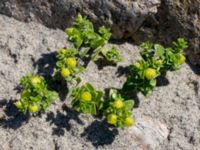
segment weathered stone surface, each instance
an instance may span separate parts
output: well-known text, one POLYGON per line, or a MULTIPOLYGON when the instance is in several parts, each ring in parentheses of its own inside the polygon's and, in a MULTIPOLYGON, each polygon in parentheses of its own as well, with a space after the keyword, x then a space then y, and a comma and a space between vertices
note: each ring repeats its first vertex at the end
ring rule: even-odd
POLYGON ((114 37, 118 38, 122 38, 126 34, 130 35, 134 33, 142 24, 147 17, 151 14, 155 14, 157 11, 157 7, 159 6, 160 0, 117 0, 113 1, 105 0, 93 0, 95 1, 87 0, 60 0, 56 1, 50 0, 51 1, 41 0, 36 0, 32 1, 20 0, 12 1, 14 0, 4 0, 0 2, 0 13, 8 15, 13 17, 21 21, 29 21, 33 20, 44 24, 49 27, 65 29, 69 25, 79 12, 87 16, 97 25, 105 25, 111 27, 114 37))
MULTIPOLYGON (((66 34, 61 30, 50 29, 40 24, 34 22, 28 23, 19 22, 12 18, 0 15, 0 96, 0 110, 3 117, 0 121, 0 149, 23 150, 31 149, 35 150, 58 149, 60 150, 73 149, 77 150, 88 149, 111 150, 144 150, 144 148, 156 150, 171 149, 198 149, 200 146, 200 126, 199 121, 200 107, 199 98, 192 83, 198 81, 199 77, 185 64, 179 74, 169 73, 168 77, 170 84, 162 87, 157 87, 155 91, 148 101, 140 95, 137 96, 140 101, 140 108, 133 110, 136 116, 136 126, 126 130, 117 130, 110 128, 103 120, 96 120, 92 117, 83 117, 69 108, 62 107, 63 103, 68 103, 68 101, 58 101, 50 107, 50 111, 41 116, 28 118, 21 115, 11 103, 14 100, 18 98, 17 90, 18 80, 27 73, 32 71, 37 73, 46 75, 52 73, 55 62, 55 52, 60 48, 64 46, 71 46, 66 41, 66 34), (135 137, 138 141, 134 141, 135 137)), ((121 87, 126 78, 125 72, 127 66, 138 59, 139 55, 138 47, 127 43, 123 43, 115 45, 124 59, 124 61, 115 66, 102 66, 104 62, 90 62, 82 76, 84 82, 90 81, 97 89, 107 89, 111 87, 117 88, 121 87)))
POLYGON ((141 28, 140 28, 135 36, 133 36, 133 39, 140 42, 144 40, 153 40, 157 42, 159 41, 168 45, 169 44, 174 40, 179 37, 183 37, 187 40, 189 44, 189 48, 187 50, 186 48, 186 53, 191 63, 200 65, 200 0, 162 0, 160 7, 158 10, 157 14, 153 16, 146 20, 141 28))
POLYGON ((166 125, 160 122, 159 121, 149 117, 144 117, 144 116, 142 117, 136 117, 136 122, 135 126, 130 127, 128 131, 127 129, 127 135, 125 136, 130 136, 130 140, 134 140, 133 141, 138 144, 136 145, 142 149, 140 150, 147 150, 152 149, 152 150, 160 148, 159 147, 159 145, 162 145, 164 140, 167 139, 167 138, 169 134, 169 130, 168 130, 166 125))
POLYGON ((196 92, 199 98, 200 98, 200 81, 197 81, 196 90, 196 92))
POLYGON ((167 12, 168 24, 170 23, 170 28, 172 29, 169 33, 172 38, 176 36, 181 36, 185 37, 188 41, 190 46, 186 51, 188 56, 192 63, 200 65, 200 0, 183 0, 185 1, 177 0, 166 0, 164 4, 163 4, 167 12), (178 35, 173 35, 176 34, 178 35))
POLYGON ((168 44, 173 40, 181 36, 189 41, 189 47, 186 51, 189 60, 194 64, 200 64, 200 1, 187 0, 183 1, 177 0, 119 0, 112 1, 106 0, 93 0, 95 1, 87 0, 60 0, 56 1, 50 0, 49 1, 43 0, 36 0, 32 1, 22 0, 0 0, 0 13, 13 17, 21 21, 27 21, 25 22, 34 21, 39 22, 51 28, 59 28, 64 29, 71 24, 78 12, 84 15, 88 16, 94 23, 96 27, 100 25, 105 25, 111 28, 113 33, 113 38, 123 38, 132 37, 133 40, 138 43, 145 40, 152 40, 157 42, 159 41, 168 44))
MULTIPOLYGON (((154 122, 155 129, 150 125, 149 121, 141 118, 137 119, 138 124, 135 128, 141 133, 146 133, 139 136, 141 140, 136 142, 126 135, 125 130, 118 131, 108 126, 105 121, 100 120, 96 120, 92 117, 82 117, 76 112, 66 107, 62 107, 63 103, 62 101, 57 101, 56 104, 52 105, 49 112, 41 116, 28 118, 19 113, 12 104, 12 100, 19 98, 16 89, 19 79, 25 74, 33 71, 34 72, 45 75, 51 74, 54 68, 55 62, 55 52, 60 48, 65 46, 69 47, 71 45, 66 42, 66 37, 64 32, 60 30, 55 30, 47 28, 39 24, 33 22, 29 23, 25 23, 17 21, 15 19, 0 15, 0 44, 0 96, 0 138, 0 149, 23 150, 31 149, 35 150, 58 149, 62 150, 71 149, 79 150, 83 149, 96 149, 97 146, 101 150, 110 149, 117 150, 132 149, 134 146, 136 150, 144 150, 140 148, 147 146, 142 140, 152 136, 156 137, 149 143, 147 143, 151 147, 160 147, 166 138, 165 136, 161 136, 160 129, 155 126, 159 123, 154 122), (146 128, 137 129, 141 125, 146 128)), ((104 89, 112 87, 119 88, 124 81, 126 76, 120 76, 120 72, 116 66, 108 66, 99 70, 100 64, 98 65, 91 61, 86 68, 86 72, 81 75, 84 82, 90 81, 94 86, 100 89, 104 89), (115 73, 119 71, 119 76, 115 73)), ((117 46, 120 50, 121 55, 127 60, 119 64, 121 66, 128 66, 131 62, 135 60, 138 53, 138 48, 127 43, 117 46)), ((133 137, 136 132, 132 132, 131 134, 133 137)))

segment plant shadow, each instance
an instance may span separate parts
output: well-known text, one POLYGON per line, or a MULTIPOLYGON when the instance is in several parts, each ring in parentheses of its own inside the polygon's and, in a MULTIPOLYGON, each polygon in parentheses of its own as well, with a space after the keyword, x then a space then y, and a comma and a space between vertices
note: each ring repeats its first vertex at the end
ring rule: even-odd
POLYGON ((164 86, 170 85, 168 84, 170 83, 169 80, 164 76, 160 76, 156 78, 157 83, 156 84, 157 87, 164 86))
POLYGON ((196 66, 192 64, 188 61, 186 61, 186 62, 194 73, 200 76, 200 66, 196 66))
POLYGON ((112 144, 115 139, 115 138, 119 133, 119 131, 115 128, 111 128, 107 123, 105 119, 103 121, 95 120, 91 125, 87 127, 81 135, 81 137, 86 137, 87 140, 91 142, 94 147, 98 148, 99 146, 108 145, 112 144))
POLYGON ((125 92, 121 90, 120 91, 121 95, 127 100, 133 100, 134 102, 134 107, 132 108, 139 108, 140 102, 140 101, 137 95, 139 93, 136 91, 125 92))
POLYGON ((119 45, 126 43, 134 44, 133 43, 133 42, 131 38, 125 38, 127 39, 124 38, 122 39, 111 39, 110 38, 109 43, 119 45))
POLYGON ((34 69, 35 67, 37 71, 37 74, 43 75, 44 77, 48 79, 54 72, 54 69, 56 65, 56 52, 52 52, 50 53, 46 53, 41 55, 41 56, 38 60, 34 62, 33 67, 34 65, 34 69))
POLYGON ((96 61, 94 61, 97 66, 99 70, 101 70, 105 67, 112 66, 112 67, 116 67, 117 65, 118 64, 114 64, 110 62, 109 63, 106 59, 102 58, 100 58, 96 61))
MULTIPOLYGON (((107 61, 107 60, 103 58, 99 58, 98 60, 94 61, 93 62, 97 65, 98 69, 98 70, 102 70, 103 68, 108 66, 112 66, 116 67, 117 65, 107 61)), ((86 68, 90 62, 91 60, 92 62, 91 57, 87 57, 89 58, 84 58, 80 61, 83 61, 83 66, 86 68)), ((91 56, 91 53, 90 54, 91 56)))
POLYGON ((65 134, 65 130, 68 131, 70 131, 72 127, 71 123, 70 125, 70 120, 73 120, 77 122, 78 124, 83 125, 84 125, 83 121, 79 118, 80 113, 79 113, 72 109, 67 106, 68 105, 63 104, 62 108, 63 112, 59 111, 55 112, 57 113, 55 114, 52 112, 48 113, 47 116, 46 120, 51 123, 49 124, 51 125, 55 125, 54 129, 53 127, 52 135, 63 136, 65 134))
POLYGON ((4 128, 10 128, 15 130, 21 127, 24 123, 28 123, 28 122, 30 118, 30 114, 26 114, 24 115, 18 111, 18 110, 13 104, 12 100, 6 101, 8 100, 0 100, 0 107, 5 107, 0 109, 4 109, 4 113, 5 117, 3 117, 0 121, 0 126, 2 126, 4 128))
POLYGON ((60 81, 53 80, 49 80, 48 84, 51 90, 53 90, 57 92, 59 96, 59 98, 61 101, 65 101, 69 91, 67 82, 66 81, 61 79, 60 81))
POLYGON ((124 75, 127 76, 130 72, 130 67, 128 66, 120 66, 117 68, 117 72, 116 73, 117 77, 120 77, 124 75))
POLYGON ((15 90, 18 95, 23 89, 23 87, 19 84, 12 90, 15 90))
POLYGON ((78 60, 80 61, 82 66, 86 68, 90 62, 91 58, 89 57, 85 57, 78 60))
POLYGON ((59 95, 61 101, 64 101, 66 99, 68 92, 68 87, 67 83, 61 80, 59 81, 55 80, 52 76, 54 73, 54 69, 56 66, 56 52, 52 52, 50 53, 42 54, 42 55, 38 60, 34 62, 34 68, 36 68, 38 74, 42 75, 45 79, 47 83, 49 89, 52 90, 57 91, 59 95))

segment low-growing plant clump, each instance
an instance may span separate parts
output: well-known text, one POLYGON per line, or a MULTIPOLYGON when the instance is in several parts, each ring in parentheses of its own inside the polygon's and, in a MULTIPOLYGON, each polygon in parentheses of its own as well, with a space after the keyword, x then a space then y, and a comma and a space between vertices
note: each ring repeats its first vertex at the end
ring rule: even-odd
MULTIPOLYGON (((103 91, 96 90, 89 82, 81 86, 80 87, 81 78, 77 75, 85 70, 84 66, 79 65, 78 60, 87 57, 95 61, 101 57, 114 64, 122 60, 122 59, 115 47, 107 49, 105 47, 111 36, 110 30, 102 25, 95 33, 92 22, 85 17, 78 15, 72 26, 66 29, 66 32, 68 36, 68 40, 73 43, 74 47, 72 48, 63 48, 58 51, 56 58, 57 58, 55 70, 52 80, 64 81, 67 83, 72 85, 74 80, 77 83, 69 90, 70 92, 71 106, 78 112, 88 114, 96 115, 101 111, 107 120, 107 123, 114 127, 121 128, 129 127, 134 125, 133 113, 132 110, 134 106, 134 100, 125 98, 123 94, 119 92, 121 90, 110 89, 108 98, 106 98, 103 91)), ((150 95, 154 89, 157 83, 157 77, 161 76, 165 76, 168 71, 173 71, 178 70, 185 61, 184 48, 187 48, 187 44, 181 37, 175 42, 173 42, 171 48, 165 48, 161 45, 148 42, 142 43, 140 53, 142 58, 135 63, 130 65, 130 73, 128 76, 126 81, 123 86, 122 91, 136 91, 141 93, 146 96, 150 95)), ((58 95, 57 93, 49 89, 44 77, 37 75, 29 74, 21 78, 20 83, 23 89, 20 95, 22 98, 14 103, 19 110, 19 111, 24 113, 29 112, 35 114, 46 110, 50 104, 51 104, 57 99, 58 95)))
POLYGON ((103 92, 101 91, 97 91, 90 83, 86 83, 86 84, 80 87, 77 87, 73 89, 71 94, 72 102, 72 106, 76 111, 87 114, 91 114, 96 115, 98 110, 99 110, 100 103, 103 96, 103 92))
POLYGON ((37 113, 40 111, 45 111, 49 105, 53 103, 58 97, 57 93, 48 89, 46 82, 42 76, 41 76, 30 74, 27 75, 21 78, 20 83, 23 89, 20 95, 20 100, 19 100, 14 103, 19 110, 21 112, 25 113, 29 111, 31 113, 37 113))
POLYGON ((126 100, 116 91, 118 90, 110 89, 109 93, 109 97, 102 103, 101 108, 101 109, 106 117, 107 117, 107 122, 110 124, 120 128, 128 127, 133 125, 134 123, 134 121, 132 117, 132 111, 134 104, 134 100, 126 100))
POLYGON ((170 48, 165 48, 161 45, 159 44, 155 44, 148 42, 146 42, 141 45, 141 49, 140 53, 142 57, 142 59, 137 61, 135 64, 130 65, 130 73, 123 87, 123 90, 126 91, 134 90, 140 92, 144 95, 147 96, 151 94, 156 85, 157 80, 155 79, 159 76, 165 76, 168 71, 174 71, 179 70, 181 66, 185 61, 184 48, 187 48, 187 44, 184 39, 180 38, 177 41, 172 43, 172 47, 170 48))
POLYGON ((160 75, 159 69, 160 65, 154 64, 152 64, 143 60, 139 60, 141 61, 138 61, 134 64, 130 65, 130 73, 125 84, 124 83, 123 89, 124 91, 128 91, 133 90, 138 91, 145 95, 149 95, 153 90, 156 85, 156 77, 160 75))
POLYGON ((81 58, 88 57, 90 56, 92 60, 96 61, 97 60, 100 58, 100 53, 108 62, 115 63, 120 62, 122 59, 115 47, 114 47, 107 49, 104 47, 108 42, 111 36, 110 29, 109 29, 104 26, 100 27, 98 30, 98 32, 95 32, 94 29, 92 22, 90 21, 85 17, 83 17, 79 14, 78 16, 71 27, 66 29, 66 32, 68 36, 68 40, 74 44, 75 48, 79 49, 78 53, 81 58))
POLYGON ((148 42, 143 43, 141 46, 141 51, 140 53, 142 57, 145 61, 152 61, 152 63, 155 61, 159 61, 162 65, 160 69, 161 74, 164 75, 168 72, 166 71, 174 71, 178 70, 185 61, 184 49, 188 47, 187 44, 187 43, 183 38, 179 38, 178 40, 172 43, 172 47, 165 48, 161 45, 159 44, 155 44, 148 42))
POLYGON ((77 64, 77 57, 75 56, 77 53, 77 51, 73 48, 69 49, 63 48, 58 51, 57 56, 56 66, 55 75, 56 80, 60 80, 64 79, 65 81, 70 82, 70 83, 74 81, 74 80, 78 82, 77 83, 81 82, 81 80, 78 74, 84 71, 84 67, 81 66, 77 64))

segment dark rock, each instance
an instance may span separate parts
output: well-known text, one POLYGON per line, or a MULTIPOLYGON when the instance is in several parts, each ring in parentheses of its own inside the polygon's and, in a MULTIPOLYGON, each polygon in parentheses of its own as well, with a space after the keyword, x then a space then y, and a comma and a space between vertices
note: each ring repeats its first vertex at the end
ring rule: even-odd
POLYGON ((97 0, 93 1, 85 0, 76 0, 78 1, 70 0, 59 0, 55 1, 51 0, 48 1, 44 0, 36 0, 32 1, 22 0, 6 0, 0 1, 0 13, 4 14, 8 16, 11 16, 21 21, 36 21, 44 24, 49 27, 55 28, 59 28, 64 29, 69 26, 78 13, 85 15, 93 21, 97 26, 102 24, 111 27, 115 38, 123 38, 126 34, 130 35, 134 33, 142 24, 147 17, 151 14, 155 14, 160 3, 160 0, 124 0, 126 1, 120 0, 113 1, 105 0, 97 0))
POLYGON ((152 16, 145 21, 142 27, 138 31, 136 37, 134 34, 133 40, 142 42, 140 41, 148 40, 159 41, 167 45, 169 45, 172 41, 177 39, 179 37, 183 37, 188 41, 189 45, 190 46, 186 49, 186 53, 191 63, 196 65, 200 65, 200 0, 194 0, 196 1, 188 0, 183 1, 181 0, 162 0, 160 8, 159 7, 158 12, 156 15, 152 16))
POLYGON ((113 1, 105 0, 96 0, 92 1, 88 0, 59 0, 55 1, 51 0, 35 0, 31 1, 25 0, 0 0, 0 13, 12 17, 21 21, 27 21, 25 22, 34 21, 39 22, 51 28, 60 28, 64 30, 66 27, 70 26, 77 14, 80 13, 92 20, 96 27, 101 25, 105 25, 111 28, 113 33, 113 38, 127 38, 131 37, 137 44, 145 40, 149 40, 163 43, 167 45, 180 36, 185 38, 189 43, 189 48, 185 51, 192 64, 196 64, 200 65, 200 0, 193 1, 189 0, 182 1, 180 0, 117 0, 113 1))

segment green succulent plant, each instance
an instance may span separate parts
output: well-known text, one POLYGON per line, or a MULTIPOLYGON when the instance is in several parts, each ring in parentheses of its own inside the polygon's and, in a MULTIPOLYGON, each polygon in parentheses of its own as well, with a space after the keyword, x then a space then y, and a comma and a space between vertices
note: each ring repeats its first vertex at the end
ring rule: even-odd
POLYGON ((20 94, 20 100, 19 100, 14 103, 16 107, 17 107, 19 111, 25 113, 29 111, 29 112, 33 113, 37 113, 43 111, 45 111, 49 106, 51 104, 58 98, 58 94, 55 91, 49 90, 47 84, 42 76, 30 74, 27 75, 21 78, 20 83, 23 89, 21 93, 20 94))
POLYGON ((66 33, 68 36, 68 40, 73 43, 76 48, 79 49, 78 55, 82 58, 91 56, 92 60, 96 61, 97 60, 102 56, 103 57, 108 61, 112 63, 116 63, 122 60, 121 57, 115 47, 108 50, 105 50, 104 45, 107 44, 111 36, 110 29, 106 28, 105 26, 101 26, 98 30, 98 32, 95 32, 94 29, 92 22, 90 21, 85 17, 83 17, 79 14, 75 20, 72 26, 66 29, 66 33))
POLYGON ((131 111, 134 105, 134 101, 132 100, 127 100, 122 97, 115 89, 110 89, 109 93, 109 97, 101 104, 101 109, 106 117, 108 123, 117 127, 122 128, 130 126, 134 124, 134 121, 132 117, 133 114, 132 111, 131 111))
POLYGON ((103 96, 103 92, 101 91, 96 90, 90 83, 86 83, 86 84, 80 87, 75 87, 77 88, 72 89, 71 97, 72 101, 72 107, 77 111, 86 114, 91 114, 96 115, 100 105, 101 99, 103 96))

